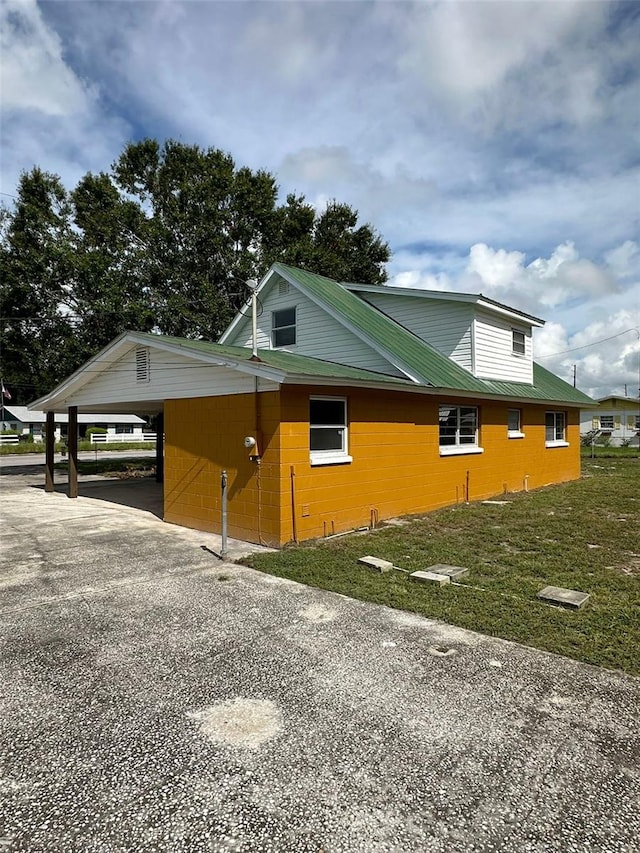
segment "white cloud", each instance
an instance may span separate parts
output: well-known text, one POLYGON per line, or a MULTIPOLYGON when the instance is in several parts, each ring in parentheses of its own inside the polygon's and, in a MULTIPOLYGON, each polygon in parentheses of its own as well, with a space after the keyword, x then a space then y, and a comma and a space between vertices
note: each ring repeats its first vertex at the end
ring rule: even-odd
POLYGON ((415 74, 432 96, 456 111, 460 117, 486 128, 559 119, 581 125, 598 117, 606 106, 601 91, 606 78, 607 55, 592 36, 602 29, 607 15, 606 4, 577 2, 485 3, 436 3, 414 6, 406 17, 406 52, 400 57, 400 67, 415 74))
POLYGON ((484 244, 477 244, 471 247, 467 269, 468 273, 476 273, 485 287, 493 291, 503 289, 513 285, 515 281, 521 277, 523 272, 524 253, 516 251, 508 252, 504 249, 494 250, 484 244))
POLYGON ((2 75, 2 89, 0 130, 2 153, 0 185, 7 195, 14 195, 20 172, 29 170, 36 166, 60 175, 68 186, 72 186, 88 170, 106 169, 128 133, 127 123, 121 118, 104 113, 97 84, 84 81, 67 62, 61 38, 43 16, 41 9, 34 0, 6 0, 1 7, 2 39, 1 63, 2 75))
POLYGON ((621 245, 605 253, 604 257, 607 264, 613 273, 620 278, 626 278, 634 275, 640 279, 640 247, 635 241, 627 240, 621 245))
POLYGON ((67 116, 85 110, 92 98, 90 90, 74 73, 64 61, 61 40, 45 23, 35 0, 4 0, 0 10, 0 83, 4 109, 34 110, 52 116, 67 116))
POLYGON ((549 323, 542 329, 536 330, 534 343, 536 356, 549 370, 566 379, 573 376, 574 364, 578 388, 597 398, 612 394, 624 394, 626 388, 630 397, 639 394, 640 372, 640 310, 624 309, 607 316, 572 335, 568 335, 563 327, 556 323, 549 323))

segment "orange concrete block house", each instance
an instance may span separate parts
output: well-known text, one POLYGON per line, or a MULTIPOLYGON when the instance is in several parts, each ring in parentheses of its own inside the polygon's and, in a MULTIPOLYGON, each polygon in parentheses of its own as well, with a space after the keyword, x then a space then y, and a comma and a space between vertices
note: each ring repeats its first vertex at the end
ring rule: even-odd
POLYGON ((217 344, 131 332, 123 334, 50 394, 32 405, 46 411, 98 412, 112 409, 144 415, 164 414, 164 519, 204 531, 221 532, 221 471, 228 474, 228 535, 273 546, 372 525, 386 518, 579 478, 579 409, 592 404, 592 400, 532 361, 532 329, 543 321, 481 296, 342 283, 276 263, 256 289, 260 310, 253 330, 250 304, 238 314, 217 344))

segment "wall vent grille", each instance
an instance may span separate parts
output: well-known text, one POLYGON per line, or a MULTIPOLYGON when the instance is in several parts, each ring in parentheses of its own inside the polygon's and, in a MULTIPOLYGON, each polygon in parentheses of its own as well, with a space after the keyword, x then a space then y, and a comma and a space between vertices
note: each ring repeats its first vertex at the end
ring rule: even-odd
POLYGON ((139 382, 150 381, 150 357, 149 348, 143 347, 138 347, 136 350, 136 380, 139 382))
POLYGON ((285 280, 280 280, 278 288, 279 295, 285 295, 289 293, 289 282, 285 280))

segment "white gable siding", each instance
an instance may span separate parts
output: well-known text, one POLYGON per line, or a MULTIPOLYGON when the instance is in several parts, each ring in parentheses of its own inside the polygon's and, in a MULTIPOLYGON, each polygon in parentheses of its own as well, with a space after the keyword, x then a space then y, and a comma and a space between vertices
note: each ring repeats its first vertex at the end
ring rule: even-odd
MULTIPOLYGON (((288 293, 280 293, 279 278, 275 276, 268 293, 260 294, 261 312, 257 322, 258 330, 258 348, 271 349, 272 312, 296 306, 296 344, 282 348, 291 352, 396 376, 404 375, 374 350, 317 305, 293 285, 289 285, 288 293)), ((247 347, 252 347, 250 308, 245 308, 246 316, 239 324, 231 338, 225 340, 225 344, 247 347)))
POLYGON ((510 322, 477 308, 474 324, 475 354, 475 374, 480 378, 529 383, 533 383, 532 339, 530 326, 510 322), (525 334, 525 355, 515 355, 512 350, 512 332, 515 329, 525 334))
POLYGON ((381 288, 380 293, 361 293, 363 298, 419 337, 469 371, 473 371, 472 338, 473 306, 465 303, 450 302, 396 294, 389 289, 381 288))
MULTIPOLYGON (((205 364, 183 356, 150 347, 150 379, 146 381, 137 381, 136 346, 103 373, 98 375, 65 402, 69 405, 89 406, 123 402, 129 403, 189 397, 215 396, 252 392, 255 386, 253 377, 228 368, 205 364)), ((275 384, 260 380, 260 390, 266 390, 267 385, 276 388, 275 384)))

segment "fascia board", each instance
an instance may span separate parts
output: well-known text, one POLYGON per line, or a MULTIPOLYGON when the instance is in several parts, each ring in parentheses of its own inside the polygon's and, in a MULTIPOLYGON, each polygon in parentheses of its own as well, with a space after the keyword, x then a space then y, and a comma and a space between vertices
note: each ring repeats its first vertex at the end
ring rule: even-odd
POLYGON ((118 337, 85 363, 66 379, 50 392, 29 404, 27 408, 45 411, 54 410, 58 402, 67 398, 70 392, 75 393, 79 390, 93 378, 93 374, 103 372, 129 349, 128 340, 132 333, 124 332, 118 337), (100 366, 100 370, 88 372, 91 366, 96 367, 100 366))
MULTIPOLYGON (((225 344, 234 334, 242 320, 247 319, 247 315, 240 309, 229 325, 218 339, 218 343, 225 344)), ((256 289, 256 295, 260 295, 269 284, 275 274, 279 274, 284 277, 284 273, 280 273, 272 266, 259 283, 256 289)), ((245 307, 251 306, 251 298, 245 302, 245 307)))
POLYGON ((539 328, 545 326, 545 321, 518 311, 505 306, 501 306, 489 300, 484 299, 481 295, 477 301, 476 305, 486 311, 504 316, 523 325, 539 328))
POLYGON ((453 292, 400 287, 392 285, 360 285, 352 283, 341 282, 342 286, 346 289, 352 292, 359 292, 377 294, 386 294, 429 299, 474 303, 479 299, 478 295, 465 293, 453 292))
POLYGON ((433 397, 450 397, 479 402, 485 401, 523 404, 563 406, 570 408, 584 408, 581 404, 562 400, 533 398, 522 396, 512 396, 466 391, 450 388, 410 384, 379 382, 334 378, 313 377, 291 374, 286 377, 283 384, 288 385, 316 385, 347 388, 352 387, 375 390, 405 392, 433 397))
POLYGON ((406 288, 390 285, 384 286, 362 285, 347 283, 341 283, 344 288, 352 292, 399 295, 408 297, 474 304, 484 309, 498 313, 535 327, 541 327, 545 325, 545 321, 531 315, 521 312, 514 308, 497 303, 481 294, 457 293, 445 291, 423 290, 416 288, 406 288))

